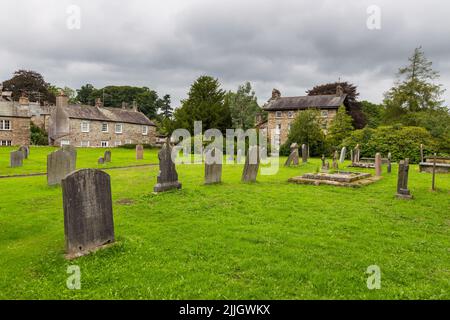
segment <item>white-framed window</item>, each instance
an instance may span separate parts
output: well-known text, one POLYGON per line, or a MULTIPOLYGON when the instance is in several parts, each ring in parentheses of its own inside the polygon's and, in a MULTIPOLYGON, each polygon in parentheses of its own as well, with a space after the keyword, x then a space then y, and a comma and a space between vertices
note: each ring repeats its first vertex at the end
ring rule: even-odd
POLYGON ((293 118, 294 116, 294 112, 292 111, 288 111, 288 118, 293 118))
POLYGON ((142 135, 148 135, 148 126, 147 125, 143 125, 142 128, 142 135))
POLYGON ((87 133, 88 132, 89 132, 90 127, 89 122, 90 121, 82 121, 81 124, 81 132, 87 133))
POLYGON ((89 147, 90 146, 90 142, 88 141, 81 141, 81 147, 89 147))
POLYGON ((324 117, 328 117, 328 110, 322 110, 321 112, 321 116, 324 117))
POLYGON ((108 147, 109 146, 109 142, 107 141, 101 141, 101 147, 108 147))
POLYGON ((107 132, 106 133, 110 130, 109 129, 108 123, 104 122, 103 122, 101 127, 101 131, 103 132, 107 132))
POLYGON ((121 141, 115 141, 115 146, 121 146, 122 145, 121 141))
POLYGON ((275 113, 276 118, 282 118, 282 111, 276 111, 276 115, 275 113))
POLYGON ((12 144, 11 140, 0 140, 0 146, 11 146, 12 144))
POLYGON ((123 131, 123 124, 121 123, 116 123, 115 126, 115 133, 122 133, 123 131))
POLYGON ((61 140, 60 143, 61 146, 68 145, 70 145, 70 141, 68 140, 61 140))
POLYGON ((130 140, 125 140, 125 144, 132 144, 132 141, 130 140))
POLYGON ((10 120, 0 120, 0 130, 11 130, 11 124, 10 120))

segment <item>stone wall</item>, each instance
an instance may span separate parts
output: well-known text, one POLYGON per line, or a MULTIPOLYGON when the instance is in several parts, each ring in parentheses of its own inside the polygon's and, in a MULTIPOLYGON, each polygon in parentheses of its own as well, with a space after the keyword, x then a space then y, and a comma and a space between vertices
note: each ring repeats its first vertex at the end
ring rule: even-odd
POLYGON ((147 135, 142 135, 142 125, 126 123, 122 123, 122 133, 115 133, 115 122, 89 120, 89 132, 81 132, 81 123, 85 120, 75 119, 70 119, 69 124, 69 134, 66 136, 57 138, 54 143, 54 145, 61 146, 61 141, 65 140, 70 142, 70 145, 77 147, 87 147, 87 142, 89 142, 89 147, 101 147, 101 141, 108 141, 108 147, 113 147, 129 143, 136 144, 155 144, 156 127, 152 126, 148 126, 148 131, 147 135), (102 123, 108 123, 108 132, 102 132, 102 123))
POLYGON ((26 118, 4 117, 0 117, 1 120, 11 120, 11 130, 0 130, 0 140, 4 140, 11 141, 11 144, 16 146, 23 145, 30 145, 30 118, 26 118))
MULTIPOLYGON (((281 125, 279 132, 280 145, 284 144, 288 140, 289 128, 292 123, 293 123, 299 112, 303 112, 300 110, 285 111, 281 111, 281 116, 277 117, 277 111, 269 111, 268 116, 268 136, 270 140, 273 130, 277 130, 277 125, 281 125)), ((327 115, 323 115, 322 118, 324 121, 323 126, 324 133, 326 134, 331 122, 336 115, 338 109, 332 109, 321 109, 320 112, 327 111, 327 115)), ((297 143, 301 144, 303 142, 299 141, 297 143)))

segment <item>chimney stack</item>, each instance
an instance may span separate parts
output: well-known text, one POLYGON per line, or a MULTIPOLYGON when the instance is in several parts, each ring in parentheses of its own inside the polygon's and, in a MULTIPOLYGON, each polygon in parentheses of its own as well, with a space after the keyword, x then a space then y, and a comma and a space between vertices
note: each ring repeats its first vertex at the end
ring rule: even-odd
POLYGON ((133 103, 132 110, 136 112, 138 111, 138 107, 136 102, 134 99, 133 103))
POLYGON ((128 105, 126 102, 122 102, 122 110, 126 110, 128 105))
POLYGON ((19 99, 19 105, 29 105, 29 101, 28 96, 27 98, 23 92, 21 96, 19 99))
POLYGON ((281 97, 281 92, 277 89, 274 88, 272 91, 272 95, 271 100, 275 100, 281 97))
POLYGON ((338 86, 336 88, 336 96, 339 96, 337 97, 343 96, 344 92, 343 88, 339 83, 338 86))
POLYGON ((101 108, 103 105, 101 98, 96 98, 95 102, 95 106, 99 108, 101 108))
POLYGON ((65 95, 64 91, 60 90, 58 96, 56 98, 56 106, 59 107, 67 107, 68 105, 69 98, 65 95))

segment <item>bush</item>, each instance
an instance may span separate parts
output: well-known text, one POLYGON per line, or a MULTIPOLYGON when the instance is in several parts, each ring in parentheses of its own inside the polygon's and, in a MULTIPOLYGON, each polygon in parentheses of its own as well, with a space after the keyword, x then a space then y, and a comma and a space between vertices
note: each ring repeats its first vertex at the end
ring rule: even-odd
POLYGON ((428 155, 438 151, 438 145, 436 141, 425 128, 417 127, 404 127, 398 126, 383 126, 376 129, 366 128, 354 131, 350 136, 343 141, 342 146, 352 149, 358 144, 360 144, 362 157, 374 157, 378 151, 384 156, 391 152, 393 161, 398 161, 405 158, 409 158, 411 163, 416 163, 420 162, 420 144, 424 144, 424 154, 428 155))
POLYGON ((31 144, 36 145, 48 145, 48 133, 43 129, 37 126, 36 126, 32 121, 30 125, 30 130, 31 134, 30 136, 31 144))
MULTIPOLYGON (((121 145, 120 148, 129 149, 135 149, 137 145, 138 144, 123 144, 125 145, 121 145)), ((146 149, 152 149, 157 148, 156 146, 149 144, 142 144, 143 148, 146 149)))

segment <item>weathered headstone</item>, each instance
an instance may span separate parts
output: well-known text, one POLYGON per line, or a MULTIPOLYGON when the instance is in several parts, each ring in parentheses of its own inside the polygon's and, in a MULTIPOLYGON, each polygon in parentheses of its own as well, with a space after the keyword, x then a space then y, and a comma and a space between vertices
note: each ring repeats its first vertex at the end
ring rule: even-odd
POLYGON ((307 163, 308 159, 308 149, 306 144, 302 144, 302 163, 307 163))
POLYGON ((391 173, 392 169, 392 156, 390 152, 388 154, 387 160, 388 158, 387 171, 389 173, 391 173))
POLYGON ((76 167, 77 152, 75 147, 71 145, 64 145, 63 147, 62 145, 62 150, 69 154, 70 156, 71 166, 72 170, 70 171, 74 171, 76 167))
POLYGON ((355 163, 359 163, 360 161, 360 148, 359 144, 357 144, 354 151, 354 161, 355 163))
POLYGON ((290 154, 288 158, 285 163, 285 166, 290 166, 292 162, 293 165, 298 165, 299 163, 299 157, 298 144, 296 143, 292 143, 290 147, 290 154))
POLYGON ((21 167, 23 164, 24 155, 23 151, 21 151, 17 150, 19 151, 14 151, 10 153, 10 167, 21 167))
POLYGON ((136 158, 137 160, 141 160, 143 159, 144 149, 142 145, 138 144, 137 146, 136 144, 136 158))
POLYGON ((250 146, 248 152, 248 154, 245 161, 244 168, 242 176, 242 181, 245 182, 255 182, 256 180, 257 175, 259 167, 259 161, 258 146, 250 146))
POLYGON ((72 166, 73 162, 71 160, 71 154, 61 149, 51 153, 47 157, 47 182, 49 186, 60 184, 62 179, 76 169, 72 166))
POLYGON ((347 150, 346 147, 343 147, 341 150, 339 162, 342 163, 345 161, 346 153, 347 150))
POLYGON ((111 152, 112 151, 108 150, 106 151, 105 151, 104 155, 103 159, 104 157, 104 162, 111 162, 111 152))
POLYGON ((354 153, 352 148, 350 151, 350 156, 351 162, 353 165, 354 161, 354 153))
POLYGON ((322 167, 323 170, 325 167, 325 155, 322 155, 321 160, 322 164, 321 168, 322 167))
POLYGON ((435 152, 434 154, 433 160, 432 177, 432 191, 435 191, 436 190, 435 185, 435 181, 436 165, 436 158, 437 154, 435 152))
POLYGON ((397 198, 407 199, 411 199, 412 197, 408 188, 409 163, 409 159, 407 159, 399 161, 398 172, 397 195, 397 198))
POLYGON ((157 179, 157 183, 154 187, 154 192, 162 192, 167 191, 173 189, 181 189, 182 185, 178 180, 178 176, 175 165, 171 158, 172 150, 169 140, 167 140, 163 145, 161 149, 158 154, 159 162, 159 173, 157 179))
POLYGON ((23 152, 23 159, 28 159, 29 153, 30 151, 28 150, 30 150, 28 146, 21 146, 18 150, 22 152, 23 152))
POLYGON ((338 170, 338 152, 336 149, 335 152, 333 154, 332 166, 333 170, 338 170))
POLYGON ((104 164, 105 162, 103 157, 100 157, 98 160, 98 164, 104 164))
POLYGON ((61 183, 62 184, 64 215, 64 222, 67 257, 72 258, 86 254, 100 247, 114 242, 114 228, 112 204, 110 176, 106 173, 100 170, 92 169, 83 169, 74 172, 63 179, 61 183))
POLYGON ((213 184, 221 182, 222 170, 222 155, 219 149, 215 148, 209 149, 211 150, 206 150, 205 163, 205 184, 213 184))
POLYGON ((381 176, 382 174, 382 158, 380 153, 376 153, 375 158, 375 168, 376 176, 381 176))

